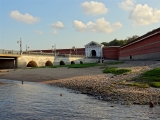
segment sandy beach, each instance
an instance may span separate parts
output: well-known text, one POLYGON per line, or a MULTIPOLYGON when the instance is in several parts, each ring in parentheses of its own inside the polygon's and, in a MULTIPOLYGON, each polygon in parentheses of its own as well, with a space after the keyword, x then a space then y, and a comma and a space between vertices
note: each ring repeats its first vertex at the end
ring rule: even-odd
POLYGON ((123 104, 148 104, 150 100, 151 101, 154 101, 155 104, 160 104, 160 89, 156 88, 141 88, 125 86, 120 84, 118 84, 124 80, 129 79, 130 79, 139 75, 145 71, 148 70, 155 68, 159 66, 160 66, 160 62, 158 61, 126 61, 124 64, 110 65, 109 66, 121 68, 129 68, 133 71, 128 74, 118 75, 114 76, 113 74, 105 74, 104 75, 102 67, 104 66, 99 66, 87 68, 69 68, 65 67, 55 68, 45 68, 23 69, 10 70, 2 71, 1 69, 0 75, 0 79, 6 79, 24 81, 35 82, 39 82, 56 86, 69 88, 84 94, 92 95, 98 99, 123 104))

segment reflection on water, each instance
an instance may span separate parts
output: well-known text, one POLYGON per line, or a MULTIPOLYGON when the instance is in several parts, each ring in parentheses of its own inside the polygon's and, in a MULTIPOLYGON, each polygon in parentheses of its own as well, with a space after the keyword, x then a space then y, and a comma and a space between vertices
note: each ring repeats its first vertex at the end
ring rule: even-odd
MULTIPOLYGON (((109 119, 116 120, 149 120, 153 119, 156 120, 160 119, 160 106, 157 106, 151 109, 149 106, 137 106, 139 105, 130 106, 116 105, 94 99, 85 95, 72 93, 72 92, 65 89, 37 83, 33 83, 25 82, 22 86, 21 82, 17 82, 7 81, 7 83, 7 84, 0 85, 0 120, 11 120, 9 119, 16 120, 71 120, 111 120, 109 119), (61 92, 62 96, 59 96, 61 92), (110 106, 115 106, 113 107, 110 106)), ((0 80, 2 81, 6 81, 6 80, 0 80)))

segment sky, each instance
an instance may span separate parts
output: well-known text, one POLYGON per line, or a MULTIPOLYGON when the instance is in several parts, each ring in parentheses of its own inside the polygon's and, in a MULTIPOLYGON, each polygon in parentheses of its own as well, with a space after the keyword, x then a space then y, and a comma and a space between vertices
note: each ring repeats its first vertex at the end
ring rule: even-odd
POLYGON ((56 46, 56 49, 66 49, 71 48, 74 46, 78 48, 84 48, 84 44, 85 45, 92 41, 95 41, 99 43, 111 41, 115 39, 125 39, 134 35, 142 36, 144 34, 160 27, 160 0, 95 0, 97 1, 91 0, 0 0, 0 49, 15 50, 19 50, 20 46, 17 42, 21 37, 22 42, 22 46, 23 50, 26 50, 26 44, 29 48, 29 50, 37 50, 52 49, 52 46, 56 46))

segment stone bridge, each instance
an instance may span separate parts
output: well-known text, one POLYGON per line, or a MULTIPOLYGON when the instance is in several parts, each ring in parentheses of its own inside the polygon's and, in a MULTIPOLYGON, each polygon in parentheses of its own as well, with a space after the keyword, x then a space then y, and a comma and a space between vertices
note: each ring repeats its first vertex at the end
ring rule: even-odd
POLYGON ((91 63, 99 61, 97 60, 99 59, 95 59, 87 58, 83 56, 75 56, 67 55, 59 56, 55 56, 51 53, 38 53, 34 52, 30 53, 26 52, 28 53, 19 54, 21 53, 18 51, 0 50, 0 69, 17 68, 35 67, 45 66, 62 65, 76 64, 91 63))

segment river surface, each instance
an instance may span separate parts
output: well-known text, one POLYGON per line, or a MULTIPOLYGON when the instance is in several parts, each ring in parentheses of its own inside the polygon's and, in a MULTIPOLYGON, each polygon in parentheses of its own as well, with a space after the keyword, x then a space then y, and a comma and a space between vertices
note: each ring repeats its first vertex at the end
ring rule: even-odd
POLYGON ((0 120, 160 120, 160 106, 155 106, 154 108, 150 108, 146 105, 141 106, 139 105, 127 106, 123 105, 113 104, 95 99, 86 95, 81 94, 77 94, 69 90, 38 83, 25 82, 22 85, 20 81, 10 81, 1 79, 0 82, 6 82, 6 84, 0 85, 0 120), (62 94, 62 96, 59 95, 62 94))

